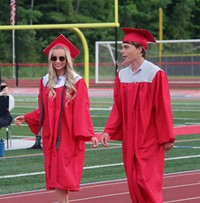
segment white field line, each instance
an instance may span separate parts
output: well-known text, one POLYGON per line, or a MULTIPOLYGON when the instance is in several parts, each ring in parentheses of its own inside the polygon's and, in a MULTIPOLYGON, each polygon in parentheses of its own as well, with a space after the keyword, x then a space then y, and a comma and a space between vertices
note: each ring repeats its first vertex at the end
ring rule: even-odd
MULTIPOLYGON (((101 187, 106 185, 125 184, 126 184, 126 180, 124 179, 119 179, 121 180, 108 181, 96 183, 82 184, 82 187, 87 188, 101 187), (121 182, 118 182, 119 181, 121 182)), ((1 199, 1 194, 0 196, 1 201, 3 199, 9 199, 15 197, 15 198, 27 196, 37 195, 50 193, 53 191, 40 190, 36 190, 38 191, 33 191, 25 193, 24 192, 22 193, 11 194, 5 197, 3 197, 1 199)), ((127 195, 130 193, 128 192, 125 192, 121 193, 114 193, 105 195, 88 197, 89 198, 83 198, 72 200, 70 201, 73 202, 82 201, 86 200, 103 198, 112 196, 127 195)), ((187 201, 200 199, 200 195, 199 197, 186 198, 182 199, 168 201, 162 202, 165 203, 169 203, 187 201)), ((169 187, 164 187, 163 189, 182 187, 189 187, 197 184, 184 184, 186 185, 181 185, 169 187)), ((193 174, 193 171, 188 171, 188 173, 177 173, 177 176, 183 175, 182 176, 186 175, 190 175, 193 174)), ((174 177, 176 177, 176 173, 174 173, 174 177)), ((54 202, 52 203, 56 203, 58 202, 54 202)), ((200 184, 200 183, 196 183, 199 184, 200 184)), ((200 172, 199 170, 198 172, 200 172)))
MULTIPOLYGON (((11 178, 20 177, 29 176, 40 175, 44 174, 44 171, 40 172, 28 173, 21 174, 9 175, 0 176, 0 179, 11 178)), ((124 164, 122 163, 115 163, 113 164, 108 164, 102 165, 90 166, 82 168, 85 170, 94 169, 109 167, 117 166, 121 166, 124 164)), ((195 155, 191 156, 187 156, 179 157, 165 158, 165 161, 177 160, 182 159, 187 159, 200 157, 200 155, 195 155)))
POLYGON ((169 203, 182 202, 194 200, 200 199, 200 195, 199 197, 195 197, 189 198, 181 199, 169 201, 162 202, 165 203, 169 203))

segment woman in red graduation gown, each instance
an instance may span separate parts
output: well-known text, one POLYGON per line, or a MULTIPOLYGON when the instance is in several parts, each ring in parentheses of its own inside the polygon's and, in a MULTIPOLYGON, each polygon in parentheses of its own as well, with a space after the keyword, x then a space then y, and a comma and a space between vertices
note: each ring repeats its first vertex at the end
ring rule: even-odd
POLYGON ((155 42, 154 38, 149 31, 145 30, 130 28, 122 28, 126 35, 124 36, 122 47, 122 56, 127 67, 118 71, 115 81, 114 92, 114 104, 109 118, 107 122, 101 139, 104 146, 108 146, 107 142, 109 138, 113 140, 122 140, 123 160, 131 198, 133 203, 162 203, 162 182, 164 170, 164 156, 166 151, 170 150, 173 146, 174 139, 173 130, 173 123, 168 83, 166 75, 159 67, 150 62, 145 59, 145 55, 148 41, 155 42))
POLYGON ((46 179, 46 187, 48 190, 55 189, 57 196, 58 203, 68 203, 68 191, 77 191, 79 190, 82 174, 84 161, 85 141, 92 141, 94 147, 98 146, 98 141, 94 135, 94 131, 89 109, 89 105, 88 90, 84 81, 79 75, 74 72, 73 67, 72 60, 80 54, 79 50, 68 40, 62 35, 61 35, 53 41, 43 52, 48 56, 49 66, 48 74, 41 79, 39 93, 39 108, 22 116, 19 116, 15 118, 16 125, 20 126, 23 121, 27 122, 32 132, 38 134, 41 128, 37 126, 42 126, 42 138, 44 157, 44 163, 46 179))

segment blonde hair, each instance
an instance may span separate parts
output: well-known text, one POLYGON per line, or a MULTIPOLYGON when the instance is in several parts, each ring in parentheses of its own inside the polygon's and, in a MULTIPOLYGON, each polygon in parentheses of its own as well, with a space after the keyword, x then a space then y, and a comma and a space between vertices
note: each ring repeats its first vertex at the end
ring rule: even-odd
POLYGON ((57 77, 56 71, 52 64, 51 58, 54 50, 57 49, 63 49, 65 52, 66 59, 67 63, 65 69, 65 74, 66 78, 65 80, 66 92, 67 104, 72 100, 75 98, 77 90, 76 91, 75 84, 74 73, 72 57, 67 49, 61 46, 58 46, 54 47, 50 50, 48 58, 48 64, 49 64, 48 68, 48 72, 49 76, 48 83, 49 91, 50 89, 49 96, 50 98, 54 98, 56 97, 56 93, 54 89, 55 81, 56 80, 58 76, 57 77))

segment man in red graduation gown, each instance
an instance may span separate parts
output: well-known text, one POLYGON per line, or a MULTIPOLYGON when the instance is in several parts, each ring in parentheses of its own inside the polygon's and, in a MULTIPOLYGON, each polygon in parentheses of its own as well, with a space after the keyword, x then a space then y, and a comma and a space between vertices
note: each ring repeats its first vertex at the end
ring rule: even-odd
POLYGON ((101 139, 103 145, 108 147, 108 139, 117 140, 122 140, 123 161, 127 178, 130 195, 133 203, 160 203, 163 201, 162 194, 162 182, 164 170, 164 160, 165 152, 169 150, 173 147, 174 138, 173 129, 173 122, 168 83, 167 77, 164 71, 154 64, 144 59, 148 46, 148 42, 155 42, 154 38, 148 30, 144 30, 132 28, 122 28, 125 34, 122 45, 122 50, 123 64, 128 66, 118 71, 115 81, 114 90, 114 102, 112 110, 107 122, 103 133, 101 139))

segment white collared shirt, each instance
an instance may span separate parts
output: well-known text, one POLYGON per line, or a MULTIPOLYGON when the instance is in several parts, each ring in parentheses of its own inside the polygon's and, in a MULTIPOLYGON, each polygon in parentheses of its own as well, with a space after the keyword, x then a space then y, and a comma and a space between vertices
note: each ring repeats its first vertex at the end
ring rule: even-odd
MULTIPOLYGON (((58 75, 57 80, 55 83, 54 88, 58 88, 64 86, 66 78, 66 76, 64 75, 60 76, 59 77, 58 75)), ((43 85, 46 86, 48 82, 49 76, 49 74, 46 74, 43 78, 43 85)), ((75 83, 79 81, 82 77, 75 72, 73 72, 75 80, 75 83)))
POLYGON ((121 82, 126 83, 146 82, 152 82, 153 79, 158 71, 161 70, 159 67, 152 63, 146 60, 144 60, 144 61, 141 65, 137 71, 133 71, 131 67, 132 66, 129 66, 125 68, 120 70, 119 73, 119 78, 121 82))

